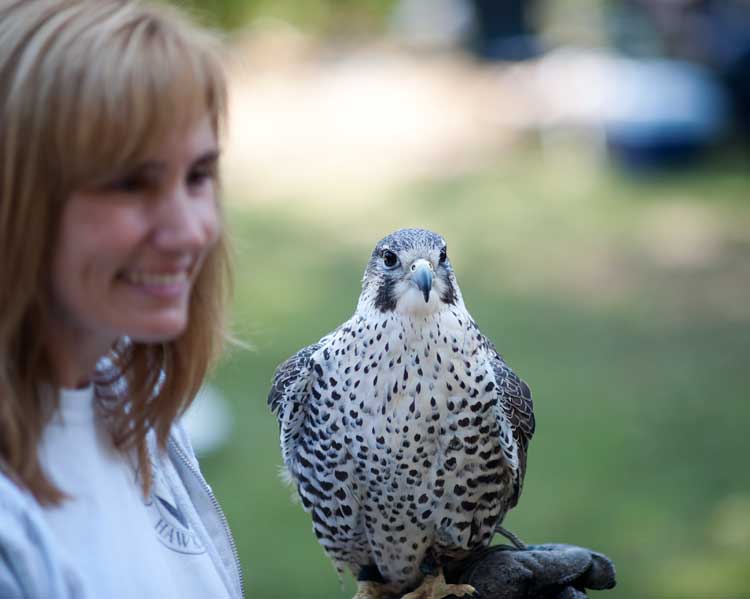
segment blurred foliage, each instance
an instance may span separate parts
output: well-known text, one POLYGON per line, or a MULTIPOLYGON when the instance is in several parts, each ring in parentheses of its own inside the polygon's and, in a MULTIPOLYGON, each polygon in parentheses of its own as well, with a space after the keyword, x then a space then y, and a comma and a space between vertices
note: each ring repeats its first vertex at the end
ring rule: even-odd
POLYGON ((302 28, 328 34, 343 33, 351 34, 380 28, 396 0, 358 0, 354 1, 338 0, 170 0, 175 4, 188 8, 200 16, 206 22, 231 30, 237 29, 257 18, 278 18, 302 28))
POLYGON ((622 176, 568 148, 544 153, 532 149, 500 156, 492 167, 473 173, 424 181, 381 193, 352 190, 312 197, 257 197, 249 190, 228 189, 228 211, 237 255, 236 332, 255 346, 254 351, 234 350, 219 368, 214 380, 235 408, 235 433, 226 448, 201 462, 231 522, 246 573, 248 596, 263 599, 351 598, 354 583, 348 577, 342 587, 312 533, 310 519, 279 479, 278 426, 264 403, 275 366, 301 347, 315 341, 353 314, 361 276, 373 244, 386 233, 403 226, 425 226, 445 235, 466 303, 479 325, 534 391, 538 428, 531 446, 525 493, 505 524, 528 542, 565 542, 591 547, 615 559, 619 587, 601 597, 687 596, 746 597, 750 586, 750 472, 747 468, 748 368, 750 321, 746 299, 750 286, 750 181, 745 161, 723 160, 686 172, 643 180, 622 176))
MULTIPOLYGON (((381 28, 399 0, 164 0, 189 9, 203 16, 204 20, 230 30, 237 29, 257 18, 280 18, 302 28, 326 32, 347 30, 353 32, 381 28)), ((529 3, 529 10, 538 27, 566 32, 575 31, 573 37, 577 40, 599 39, 603 11, 619 5, 619 0, 559 0, 555 2, 542 2, 537 0, 529 3)))

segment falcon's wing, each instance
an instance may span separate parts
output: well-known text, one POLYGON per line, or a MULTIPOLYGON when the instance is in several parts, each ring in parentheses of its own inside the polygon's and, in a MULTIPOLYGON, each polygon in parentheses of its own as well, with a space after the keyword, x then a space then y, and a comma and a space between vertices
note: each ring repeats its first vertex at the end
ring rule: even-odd
POLYGON ((515 485, 514 493, 509 508, 516 505, 522 489, 526 468, 528 444, 534 434, 535 426, 535 420, 533 412, 533 404, 531 391, 524 381, 518 377, 506 363, 491 343, 489 344, 494 354, 492 362, 498 393, 498 400, 510 426, 517 447, 518 461, 518 471, 514 481, 515 485))
POLYGON ((288 465, 288 459, 297 441, 306 416, 309 387, 312 379, 311 374, 311 356, 324 344, 326 337, 316 343, 302 349, 285 361, 276 369, 273 379, 273 384, 268 396, 268 404, 275 415, 280 426, 281 445, 284 463, 288 465))
POLYGON ((327 361, 330 356, 327 347, 339 328, 316 343, 303 349, 280 365, 275 372, 272 388, 268 397, 268 404, 276 415, 280 428, 281 445, 288 482, 295 482, 303 508, 311 513, 314 531, 329 557, 333 560, 340 576, 348 566, 356 573, 358 568, 352 555, 355 531, 359 515, 357 500, 352 494, 349 481, 354 478, 350 470, 352 462, 347 460, 349 449, 345 444, 326 436, 326 431, 320 429, 315 417, 319 415, 324 423, 330 414, 325 412, 317 401, 321 396, 318 390, 327 384, 322 379, 321 365, 315 361, 320 358, 327 361), (321 449, 325 446, 327 450, 325 455, 321 449))

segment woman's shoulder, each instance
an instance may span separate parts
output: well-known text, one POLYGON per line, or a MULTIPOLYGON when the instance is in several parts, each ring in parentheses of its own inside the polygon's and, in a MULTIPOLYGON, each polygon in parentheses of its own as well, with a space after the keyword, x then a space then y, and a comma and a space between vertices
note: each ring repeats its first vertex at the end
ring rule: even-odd
POLYGON ((27 528, 37 521, 42 522, 41 509, 31 493, 22 489, 0 467, 0 540, 9 533, 15 532, 20 528, 27 528))
POLYGON ((0 597, 12 599, 32 596, 77 599, 85 596, 80 584, 72 574, 64 569, 61 552, 43 517, 42 509, 30 493, 22 489, 0 469, 0 597))
POLYGON ((170 433, 170 442, 176 444, 182 451, 186 452, 191 459, 196 459, 190 438, 188 432, 181 419, 179 419, 173 423, 170 433))

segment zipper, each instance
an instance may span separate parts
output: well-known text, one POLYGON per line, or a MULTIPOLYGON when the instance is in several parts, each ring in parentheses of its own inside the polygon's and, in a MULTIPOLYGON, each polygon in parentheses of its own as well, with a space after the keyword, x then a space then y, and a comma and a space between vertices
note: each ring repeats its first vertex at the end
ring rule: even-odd
POLYGON ((226 538, 227 538, 233 555, 240 584, 240 594, 243 599, 245 598, 244 578, 235 541, 228 524, 228 521, 217 499, 208 484, 194 466, 180 446, 172 439, 169 439, 169 443, 175 450, 181 460, 195 477, 198 481, 210 500, 215 512, 217 513, 224 529, 226 538))

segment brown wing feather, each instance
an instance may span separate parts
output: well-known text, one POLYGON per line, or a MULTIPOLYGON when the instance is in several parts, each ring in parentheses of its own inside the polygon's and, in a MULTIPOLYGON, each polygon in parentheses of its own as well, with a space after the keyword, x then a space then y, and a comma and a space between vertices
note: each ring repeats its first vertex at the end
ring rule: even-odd
POLYGON ((492 364, 495 376, 498 392, 498 401, 511 427, 513 436, 518 448, 519 471, 515 481, 515 491, 509 507, 513 507, 517 504, 522 488, 526 470, 528 446, 535 430, 535 419, 533 411, 533 403, 531 390, 525 382, 506 364, 501 356, 495 351, 495 357, 492 364))
POLYGON ((288 399, 287 394, 297 386, 300 381, 301 377, 305 377, 309 373, 308 364, 310 356, 320 347, 321 343, 319 342, 302 349, 282 363, 277 368, 274 375, 271 389, 268 396, 268 404, 272 410, 278 417, 284 402, 288 399))
POLYGON ((304 423, 307 416, 308 406, 308 389, 311 377, 310 366, 310 358, 325 340, 325 338, 317 343, 303 348, 280 365, 275 372, 271 389, 268 396, 268 404, 276 417, 280 428, 280 437, 282 453, 285 465, 289 466, 304 423))

